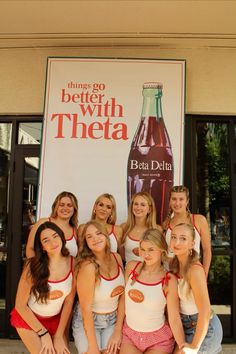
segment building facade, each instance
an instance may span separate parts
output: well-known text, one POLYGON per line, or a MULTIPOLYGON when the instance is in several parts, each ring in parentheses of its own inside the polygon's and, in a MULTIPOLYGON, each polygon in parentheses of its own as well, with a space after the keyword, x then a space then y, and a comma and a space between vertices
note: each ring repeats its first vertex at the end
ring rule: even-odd
POLYGON ((184 183, 191 189, 191 211, 206 214, 211 228, 213 257, 211 270, 209 276, 209 288, 214 309, 219 315, 224 325, 224 341, 236 341, 236 268, 235 264, 236 244, 236 166, 236 98, 236 27, 235 22, 236 4, 231 1, 135 1, 97 1, 1 1, 0 46, 0 260, 0 336, 9 337, 16 335, 9 325, 9 313, 14 304, 15 294, 24 256, 24 249, 30 225, 34 222, 38 183, 38 176, 47 60, 48 56, 171 59, 186 59, 186 92, 184 183))

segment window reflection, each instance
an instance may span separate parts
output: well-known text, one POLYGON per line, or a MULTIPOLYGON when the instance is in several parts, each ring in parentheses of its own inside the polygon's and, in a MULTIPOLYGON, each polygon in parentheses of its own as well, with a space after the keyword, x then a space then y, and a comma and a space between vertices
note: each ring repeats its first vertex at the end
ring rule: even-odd
MULTIPOLYGON (((8 215, 8 200, 7 196, 8 196, 9 183, 10 161, 11 139, 11 135, 12 127, 11 123, 0 123, 0 249, 6 245, 6 235, 8 215)), ((1 253, 0 256, 1 258, 1 253)))
POLYGON ((37 122, 24 122, 26 123, 21 123, 19 124, 18 137, 18 144, 40 144, 41 140, 42 124, 43 123, 37 122))

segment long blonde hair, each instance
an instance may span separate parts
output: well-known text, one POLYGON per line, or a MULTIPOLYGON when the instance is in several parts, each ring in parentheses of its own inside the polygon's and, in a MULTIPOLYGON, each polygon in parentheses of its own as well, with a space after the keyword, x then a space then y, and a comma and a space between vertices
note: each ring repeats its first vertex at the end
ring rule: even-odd
POLYGON ((92 211, 91 220, 95 220, 96 216, 95 209, 97 205, 101 200, 102 198, 106 198, 110 200, 112 204, 112 207, 111 214, 107 220, 107 223, 113 225, 116 223, 117 214, 116 209, 116 203, 115 199, 112 195, 108 193, 105 193, 101 195, 96 198, 92 211))
POLYGON ((157 226, 156 221, 156 210, 154 201, 151 195, 147 192, 139 192, 135 194, 134 194, 131 200, 128 210, 128 218, 124 226, 123 231, 123 236, 122 243, 124 243, 126 237, 131 231, 134 228, 135 224, 135 217, 133 213, 133 206, 135 198, 139 196, 143 197, 147 202, 150 209, 149 213, 148 213, 146 221, 146 225, 148 229, 153 228, 154 230, 157 226))
MULTIPOLYGON (((193 249, 195 248, 192 248, 189 253, 187 262, 184 268, 183 269, 183 273, 184 283, 185 281, 188 285, 188 274, 189 270, 191 267, 191 265, 199 261, 199 256, 198 252, 193 249)), ((193 226, 193 225, 186 223, 182 223, 175 225, 172 230, 172 233, 176 227, 185 227, 189 233, 192 238, 193 242, 195 239, 195 230, 193 226)), ((172 273, 178 275, 180 271, 180 264, 178 259, 177 256, 174 256, 174 257, 170 264, 170 269, 172 273)))
MULTIPOLYGON (((151 242, 153 244, 158 247, 158 248, 161 252, 161 260, 162 266, 167 259, 168 247, 168 246, 166 241, 164 237, 162 232, 158 229, 149 229, 147 230, 146 230, 141 238, 139 243, 139 247, 141 247, 142 242, 147 241, 151 242)), ((143 268, 145 264, 145 261, 143 261, 141 266, 139 270, 136 274, 136 277, 133 277, 131 284, 132 285, 134 284, 138 276, 140 275, 143 268)))
POLYGON ((95 268, 95 276, 96 280, 98 280, 100 275, 99 268, 96 257, 92 251, 88 246, 86 239, 86 234, 88 227, 92 225, 100 232, 106 237, 106 243, 105 254, 109 257, 111 252, 110 249, 110 242, 106 227, 104 224, 100 224, 95 220, 91 220, 84 225, 83 231, 81 237, 80 237, 78 254, 76 258, 76 267, 75 274, 77 274, 82 265, 85 261, 88 261, 94 264, 95 268))

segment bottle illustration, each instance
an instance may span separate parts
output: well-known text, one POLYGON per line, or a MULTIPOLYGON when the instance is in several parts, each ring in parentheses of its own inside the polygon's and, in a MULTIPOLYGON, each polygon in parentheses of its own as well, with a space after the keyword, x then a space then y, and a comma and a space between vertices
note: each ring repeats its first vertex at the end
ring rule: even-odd
POLYGON ((169 207, 169 191, 173 185, 174 167, 171 145, 167 130, 163 119, 161 98, 163 85, 158 82, 149 82, 143 84, 143 103, 141 119, 133 139, 128 159, 127 172, 127 187, 128 205, 133 195, 138 192, 145 191, 150 193, 154 199, 157 213, 157 223, 161 225, 168 213, 169 207))

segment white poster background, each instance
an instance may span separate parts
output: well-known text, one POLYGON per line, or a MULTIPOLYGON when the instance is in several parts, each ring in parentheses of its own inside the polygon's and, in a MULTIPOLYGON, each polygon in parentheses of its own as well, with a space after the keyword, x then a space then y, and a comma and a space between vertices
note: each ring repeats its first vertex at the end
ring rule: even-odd
MULTIPOLYGON (((140 121, 143 101, 142 92, 143 82, 161 82, 163 86, 162 106, 164 121, 171 140, 174 163, 174 184, 182 184, 184 102, 185 98, 185 60, 102 59, 88 58, 48 58, 47 79, 45 98, 44 123, 41 156, 40 179, 38 198, 37 214, 38 218, 50 215, 52 204, 57 194, 65 190, 73 193, 77 196, 79 204, 79 223, 90 220, 93 204, 99 194, 110 193, 116 198, 118 223, 125 221, 127 217, 127 191, 126 187, 127 175, 127 164, 131 143, 140 121), (102 130, 93 131, 97 139, 88 138, 81 138, 82 131, 81 124, 85 123, 87 129, 92 122, 99 122, 103 124, 109 118, 103 115, 99 117, 88 115, 82 116, 80 107, 81 93, 84 92, 84 101, 86 99, 96 101, 96 96, 91 96, 93 89, 98 88, 97 95, 101 94, 100 102, 111 104, 111 98, 115 99, 115 104, 122 106, 123 117, 109 117, 110 124, 106 134, 109 139, 104 139, 102 130), (112 134, 116 131, 114 127, 116 123, 126 125, 128 140, 120 139, 116 140, 112 139, 112 134), (61 132, 64 137, 58 138, 58 118, 51 119, 57 113, 69 115, 70 119, 64 116, 61 132), (72 114, 77 114, 78 121, 77 130, 77 138, 73 137, 72 126, 72 114), (64 95, 64 102, 62 102, 62 89, 65 94, 74 95, 74 102, 66 102, 69 96, 64 95), (70 86, 79 86, 74 88, 70 86)), ((117 105, 114 113, 118 116, 119 108, 117 105)), ((108 106, 106 114, 110 114, 108 106)))

